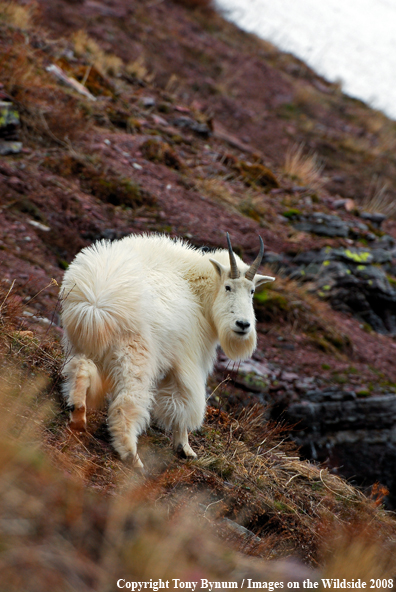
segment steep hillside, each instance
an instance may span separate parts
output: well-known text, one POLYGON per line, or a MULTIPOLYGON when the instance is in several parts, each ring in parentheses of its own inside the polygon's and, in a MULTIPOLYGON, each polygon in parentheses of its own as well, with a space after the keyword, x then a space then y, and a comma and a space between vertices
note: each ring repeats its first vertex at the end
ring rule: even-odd
POLYGON ((29 548, 20 565, 39 565, 36 589, 42 591, 46 560, 52 565, 48 589, 112 589, 119 569, 131 578, 172 577, 147 558, 150 541, 167 557, 162 528, 181 554, 171 574, 196 570, 222 581, 231 570, 239 582, 245 577, 287 579, 291 564, 272 566, 232 554, 232 570, 224 558, 223 543, 211 538, 202 556, 194 550, 193 537, 204 538, 206 524, 237 551, 267 559, 294 556, 316 568, 340 578, 343 567, 327 555, 337 542, 356 551, 356 577, 391 577, 395 520, 380 508, 385 496, 391 506, 396 498, 394 425, 396 420, 396 371, 394 362, 396 325, 396 226, 395 222, 396 124, 315 75, 305 64, 255 37, 239 31, 203 2, 143 1, 40 0, 34 4, 0 2, 0 290, 1 345, 4 380, 3 407, 10 415, 1 480, 10 493, 4 505, 4 518, 16 525, 0 567, 6 566, 11 590, 22 588, 12 545, 29 548), (266 271, 278 275, 275 284, 255 297, 260 343, 253 360, 234 369, 221 357, 209 386, 212 392, 206 424, 192 439, 201 456, 194 462, 179 461, 170 452, 168 435, 152 427, 140 440, 150 468, 147 481, 130 486, 131 472, 117 459, 108 442, 104 412, 91 413, 89 432, 79 438, 70 433, 59 395, 61 365, 58 288, 64 271, 79 249, 100 238, 115 239, 133 232, 161 232, 186 238, 196 246, 224 247, 227 230, 236 251, 248 261, 257 253, 258 233, 266 243, 266 271), (36 431, 20 437, 20 417, 25 425, 34 412, 36 431), (291 439, 301 445, 303 456, 327 462, 327 468, 300 459, 291 439), (353 476, 369 498, 336 475, 353 476), (23 382, 44 373, 47 385, 23 382), (270 419, 295 425, 292 435, 270 419), (41 452, 27 453, 30 441, 37 441, 41 452), (78 565, 75 583, 69 579, 70 565, 78 565), (189 503, 198 530, 190 529, 189 503), (54 516, 45 527, 47 505, 54 516), (117 541, 108 559, 110 541, 117 541), (100 533, 92 542, 90 530, 100 533))

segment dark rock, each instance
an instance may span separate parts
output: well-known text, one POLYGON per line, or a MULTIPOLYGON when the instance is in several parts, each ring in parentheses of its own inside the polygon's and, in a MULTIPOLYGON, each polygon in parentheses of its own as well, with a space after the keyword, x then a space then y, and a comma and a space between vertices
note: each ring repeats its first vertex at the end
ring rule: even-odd
POLYGON ((386 220, 387 216, 383 214, 376 212, 372 213, 368 212, 361 212, 360 215, 363 219, 369 220, 372 224, 379 228, 381 226, 382 222, 386 220))
POLYGON ((396 460, 396 394, 389 394, 361 399, 352 391, 340 391, 329 389, 325 391, 316 390, 308 391, 305 395, 305 400, 298 403, 291 403, 282 415, 288 423, 295 426, 292 438, 301 448, 302 455, 325 463, 332 468, 339 467, 344 477, 352 479, 355 484, 366 485, 379 481, 390 489, 389 504, 394 507, 396 503, 396 478, 394 472, 396 460))
POLYGON ((334 249, 327 247, 318 251, 309 250, 294 256, 271 254, 266 261, 276 266, 277 270, 291 278, 301 282, 310 282, 310 291, 329 301, 336 310, 352 314, 364 322, 369 324, 375 331, 385 334, 396 334, 396 290, 389 280, 387 274, 396 275, 396 250, 393 244, 393 239, 390 237, 382 241, 376 241, 375 248, 346 248, 342 247, 334 249))
POLYGON ((301 217, 300 221, 294 224, 296 229, 305 232, 310 232, 321 236, 338 237, 348 237, 349 233, 349 225, 336 215, 330 215, 318 213, 315 213, 308 217, 301 217))
POLYGON ((224 517, 221 521, 228 529, 247 540, 247 541, 252 542, 260 543, 261 539, 254 534, 253 532, 247 529, 234 521, 224 517))
POLYGON ((7 140, 17 140, 17 130, 20 125, 19 113, 15 107, 11 102, 5 101, 0 101, 0 138, 7 140))
POLYGON ((21 152, 23 148, 23 146, 22 142, 12 141, 1 141, 0 139, 0 156, 4 156, 12 154, 17 154, 21 152))
POLYGON ((155 99, 152 97, 143 97, 141 100, 142 105, 147 108, 154 107, 156 103, 155 99))
POLYGON ((391 249, 396 246, 396 241, 392 236, 388 235, 383 235, 382 237, 378 239, 378 247, 380 247, 386 249, 391 249))
POLYGON ((23 147, 22 143, 18 141, 18 133, 20 125, 19 113, 13 104, 7 101, 0 101, 0 156, 4 156, 12 154, 17 154, 21 152, 23 147))
POLYGON ((173 120, 173 124, 176 126, 189 129, 194 132, 205 137, 211 136, 211 130, 209 126, 205 123, 200 123, 189 117, 185 116, 181 116, 173 120))

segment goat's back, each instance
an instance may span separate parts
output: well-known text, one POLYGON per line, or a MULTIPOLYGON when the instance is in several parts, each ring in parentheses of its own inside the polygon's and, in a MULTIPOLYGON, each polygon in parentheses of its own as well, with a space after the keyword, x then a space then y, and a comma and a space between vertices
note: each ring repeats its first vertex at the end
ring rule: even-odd
POLYGON ((166 352, 179 348, 183 342, 194 337, 194 320, 199 313, 199 305, 190 290, 186 278, 188 271, 201 256, 196 250, 162 236, 132 236, 119 241, 101 241, 80 251, 66 272, 62 286, 62 319, 65 332, 75 351, 96 359, 101 357, 115 339, 123 335, 142 335, 154 340, 161 356, 166 356, 166 352))

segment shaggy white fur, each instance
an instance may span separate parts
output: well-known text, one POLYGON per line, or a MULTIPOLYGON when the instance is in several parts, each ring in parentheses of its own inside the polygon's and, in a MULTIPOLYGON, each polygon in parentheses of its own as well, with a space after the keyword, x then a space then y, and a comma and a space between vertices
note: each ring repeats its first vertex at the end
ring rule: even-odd
POLYGON ((71 410, 71 427, 78 430, 86 429, 86 406, 94 406, 107 394, 112 395, 107 422, 114 446, 123 460, 130 458, 136 466, 142 466, 137 453, 137 439, 148 423, 151 413, 159 424, 173 431, 173 447, 186 457, 196 456, 188 442, 188 431, 200 427, 204 417, 206 380, 213 367, 217 344, 233 361, 250 357, 256 346, 256 333, 252 297, 255 287, 274 278, 256 274, 252 281, 244 277, 249 267, 239 258, 234 256, 241 276, 230 280, 230 256, 227 250, 204 253, 179 240, 174 241, 163 235, 141 236, 132 235, 119 241, 101 241, 81 251, 65 273, 62 289, 62 318, 64 329, 64 350, 66 354, 64 393, 71 410))

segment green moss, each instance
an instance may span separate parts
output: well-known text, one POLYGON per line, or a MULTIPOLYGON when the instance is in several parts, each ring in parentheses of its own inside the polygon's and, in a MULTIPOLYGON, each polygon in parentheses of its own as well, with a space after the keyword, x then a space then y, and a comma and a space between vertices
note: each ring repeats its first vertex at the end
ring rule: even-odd
POLYGON ((143 203, 143 198, 140 185, 134 181, 126 178, 113 178, 105 178, 91 179, 90 184, 90 189, 93 194, 103 201, 116 205, 123 205, 129 207, 134 207, 143 203))
POLYGON ((327 353, 333 353, 337 350, 343 352, 348 350, 352 344, 348 337, 329 330, 320 330, 314 327, 307 330, 307 334, 310 343, 318 349, 327 353))
POLYGON ((362 389, 358 391, 356 391, 356 395, 359 397, 366 397, 370 396, 371 393, 370 392, 368 389, 362 389))
POLYGON ((292 219, 299 218, 302 214, 302 212, 300 210, 293 208, 290 209, 284 212, 282 212, 282 216, 287 217, 285 218, 292 219))
POLYGON ((59 257, 57 261, 59 266, 59 267, 64 270, 66 270, 68 268, 69 264, 65 259, 60 258, 59 257))
POLYGON ((257 222, 260 222, 261 218, 260 213, 250 204, 245 202, 240 205, 239 209, 242 214, 251 218, 257 222))
POLYGON ((20 125, 19 113, 11 103, 1 102, 0 107, 0 128, 4 128, 10 125, 20 125))
POLYGON ((298 118, 301 114, 302 113, 300 108, 294 103, 286 103, 281 105, 278 109, 278 114, 281 118, 289 120, 290 119, 294 119, 298 118))
POLYGON ((330 370, 331 368, 332 367, 328 364, 324 364, 326 363, 322 364, 322 366, 321 366, 323 370, 330 370))
POLYGON ((27 214, 36 220, 45 223, 47 222, 46 218, 39 208, 31 200, 24 196, 22 196, 12 205, 12 209, 14 209, 27 214))
POLYGON ((172 108, 170 104, 165 102, 162 102, 158 104, 158 111, 166 114, 171 112, 172 108))
POLYGON ((282 295, 272 290, 263 290, 263 291, 255 293, 254 298, 256 306, 256 316, 259 321, 266 321, 271 320, 279 315, 283 316, 285 312, 289 311, 290 307, 286 298, 282 295))
POLYGON ((262 391, 266 389, 267 389, 268 385, 269 384, 256 374, 252 372, 243 376, 243 381, 246 385, 247 386, 262 391))
POLYGON ((343 375, 337 374, 339 373, 334 373, 332 377, 333 382, 334 382, 338 384, 344 384, 347 382, 347 378, 343 375))
POLYGON ((288 506, 283 502, 274 500, 273 505, 274 509, 275 509, 280 512, 285 513, 294 513, 294 510, 288 506))
POLYGON ((347 258, 357 263, 368 263, 372 256, 370 252, 368 251, 360 253, 356 253, 352 251, 349 249, 345 249, 344 254, 347 258))
POLYGON ((213 460, 208 466, 208 468, 214 471, 224 479, 229 479, 232 475, 234 471, 234 467, 230 463, 226 462, 222 457, 218 457, 213 459, 213 460))

